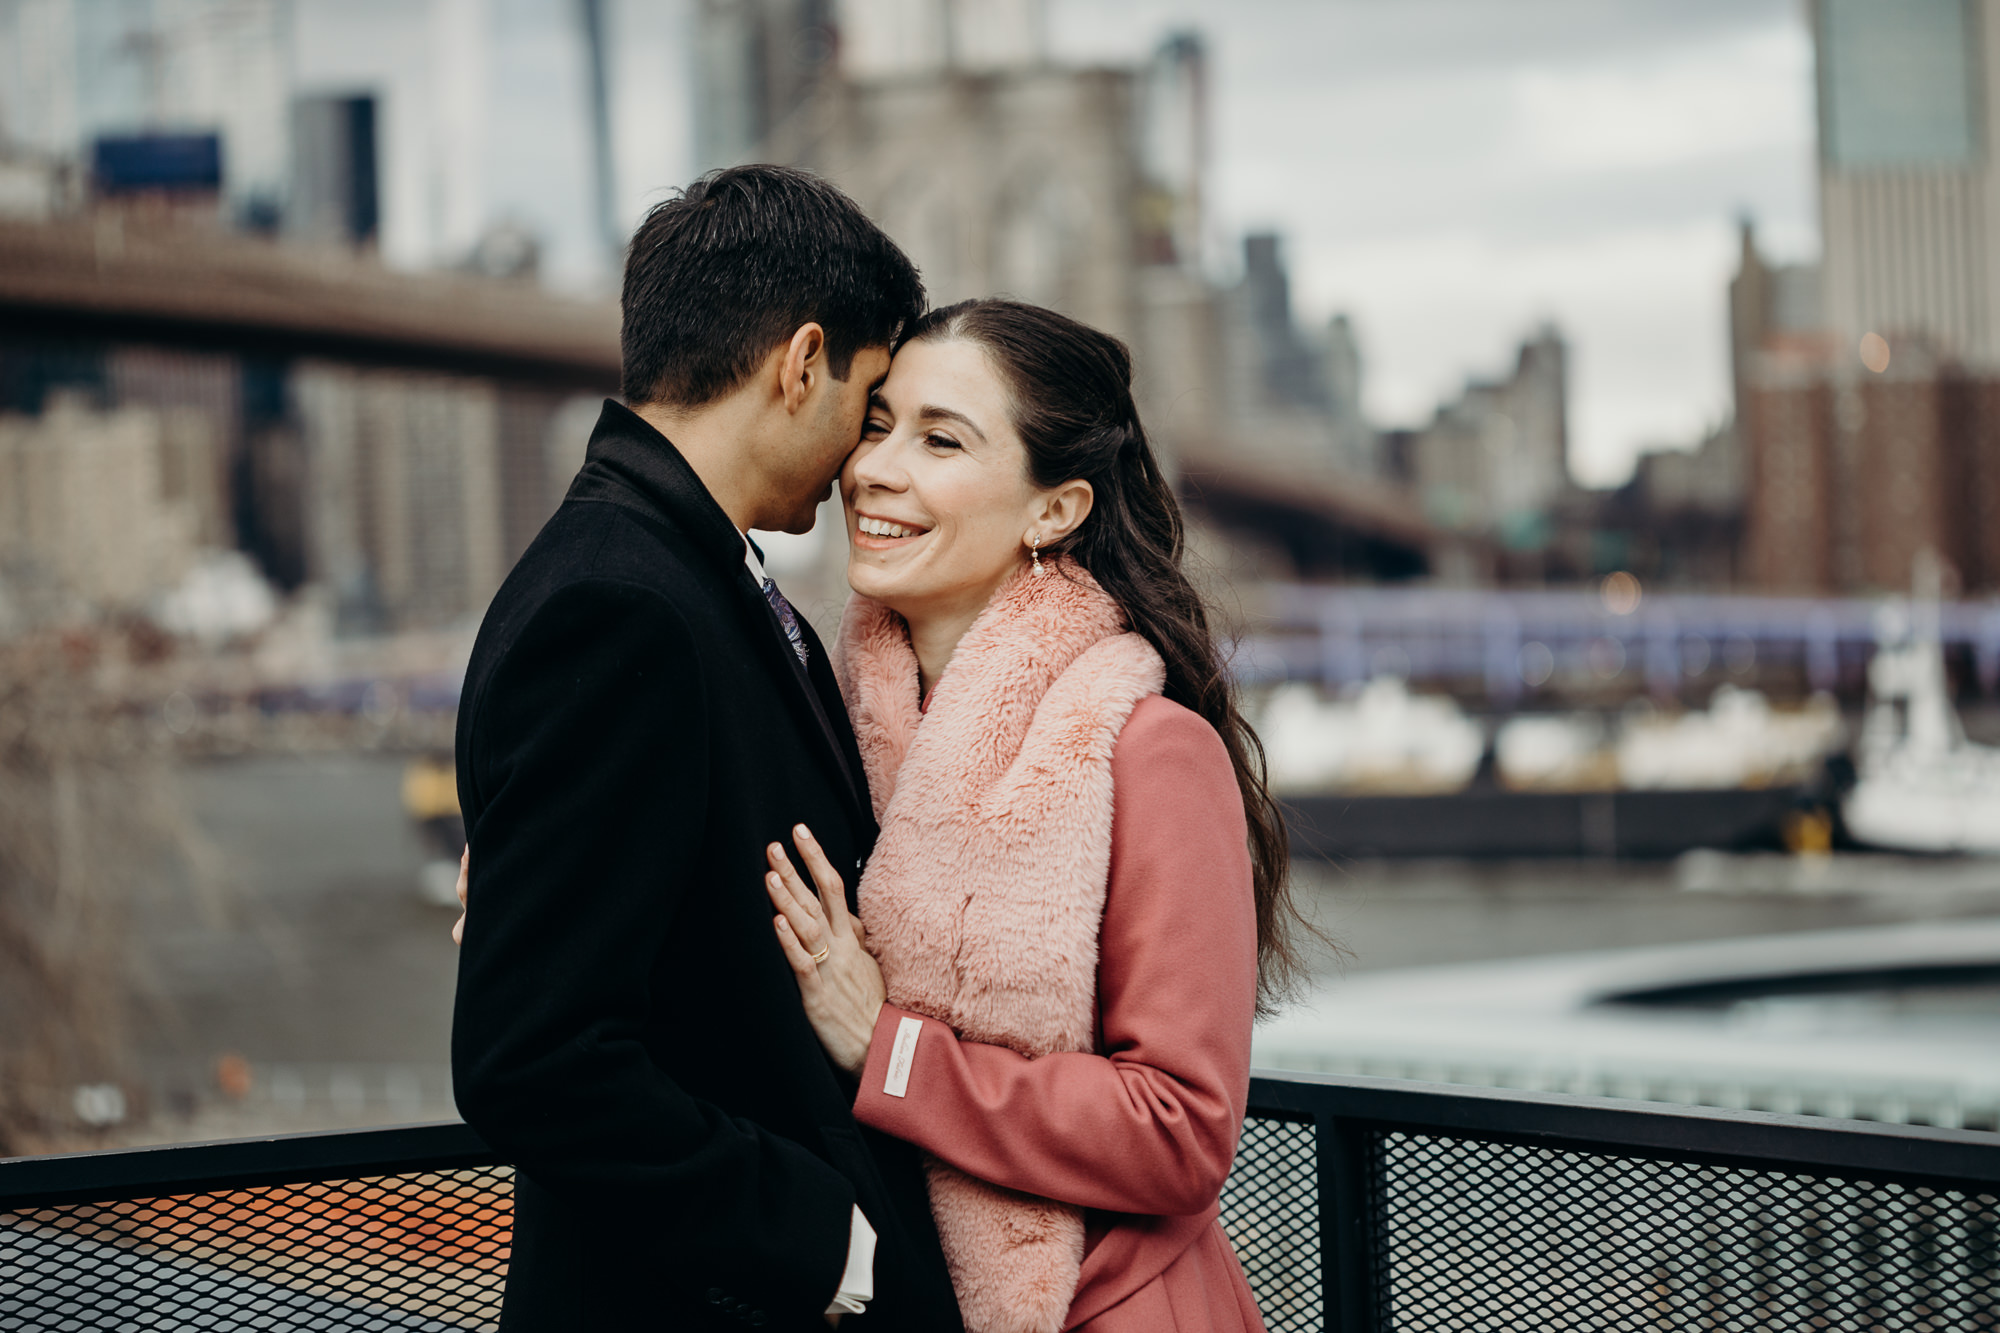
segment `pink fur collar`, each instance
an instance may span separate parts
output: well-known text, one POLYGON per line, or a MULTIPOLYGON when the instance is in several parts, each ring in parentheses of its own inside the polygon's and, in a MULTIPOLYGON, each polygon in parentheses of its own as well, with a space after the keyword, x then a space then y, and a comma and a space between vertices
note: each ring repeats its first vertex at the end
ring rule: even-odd
MULTIPOLYGON (((1079 565, 1064 559, 1039 578, 1025 573, 1004 586, 960 643, 922 713, 916 661, 903 620, 880 604, 856 595, 843 618, 835 659, 882 830, 858 892, 869 944, 881 963, 891 1002, 950 1024, 964 1039, 1006 1046, 1028 1056, 1095 1049, 1097 940, 1108 879, 1112 816, 1111 750, 1134 705, 1163 688, 1164 669, 1153 647, 1125 627, 1117 605, 1079 565)), ((1057 1333, 1075 1292, 1084 1239, 1081 1209, 987 1184, 932 1158, 928 1163, 933 1208, 969 1333, 1057 1333)))

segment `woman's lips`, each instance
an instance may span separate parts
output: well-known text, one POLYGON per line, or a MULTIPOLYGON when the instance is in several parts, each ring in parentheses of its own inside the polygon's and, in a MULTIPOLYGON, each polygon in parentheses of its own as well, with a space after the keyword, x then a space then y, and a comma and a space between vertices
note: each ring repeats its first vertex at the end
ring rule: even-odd
POLYGON ((888 550, 897 548, 924 535, 928 529, 867 515, 856 515, 852 540, 857 548, 869 550, 888 550))
POLYGON ((901 523, 868 515, 857 515, 857 529, 873 537, 896 539, 918 536, 927 530, 918 525, 901 523))

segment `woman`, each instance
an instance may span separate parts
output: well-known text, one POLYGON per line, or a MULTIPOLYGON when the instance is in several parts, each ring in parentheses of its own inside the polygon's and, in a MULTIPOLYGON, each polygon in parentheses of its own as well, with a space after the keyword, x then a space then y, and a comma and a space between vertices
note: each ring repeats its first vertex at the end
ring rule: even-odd
POLYGON ((842 477, 854 593, 839 634, 838 667, 883 832, 858 888, 860 922, 849 918, 839 877, 802 827, 796 840, 813 889, 775 844, 767 883, 777 932, 822 1045, 858 1081, 857 1118, 926 1150, 933 1206, 969 1331, 1261 1330, 1263 1326, 1217 1213, 1245 1109, 1252 1019, 1293 977, 1283 831, 1262 778, 1259 745, 1236 709, 1200 599, 1182 571, 1181 515, 1142 432, 1130 391, 1130 357, 1119 341, 1045 309, 988 299, 931 313, 900 348, 842 477))

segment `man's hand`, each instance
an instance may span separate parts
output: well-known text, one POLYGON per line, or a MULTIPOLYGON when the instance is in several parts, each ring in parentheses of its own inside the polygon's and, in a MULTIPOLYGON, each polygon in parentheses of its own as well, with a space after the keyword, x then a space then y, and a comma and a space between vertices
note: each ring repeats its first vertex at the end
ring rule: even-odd
POLYGON ((456 894, 461 906, 461 914, 454 924, 451 933, 454 943, 462 945, 462 939, 468 900, 469 874, 469 843, 462 854, 459 875, 456 886, 456 894))
POLYGON ((766 851, 772 870, 766 877, 767 890, 779 914, 773 921, 783 950, 797 978, 806 1013, 827 1052, 839 1066, 857 1078, 865 1066, 874 1026, 887 997, 880 967, 866 949, 863 927, 847 910, 843 882, 806 826, 793 829, 795 842, 817 886, 817 894, 807 889, 781 845, 773 842, 766 851))

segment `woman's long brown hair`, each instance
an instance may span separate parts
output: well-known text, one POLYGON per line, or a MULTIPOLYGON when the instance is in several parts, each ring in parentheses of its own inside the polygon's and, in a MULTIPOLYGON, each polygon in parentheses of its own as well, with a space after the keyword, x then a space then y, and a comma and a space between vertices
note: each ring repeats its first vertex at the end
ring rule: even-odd
POLYGON ((1319 933, 1302 916, 1290 892, 1288 834, 1268 785, 1261 742, 1238 708, 1235 691, 1209 623, 1207 607, 1183 569, 1185 534, 1180 507, 1151 450, 1131 393, 1131 357, 1122 341, 1043 307, 987 298, 945 307, 923 317, 907 332, 905 341, 961 339, 982 347, 1009 385, 1015 427, 1026 448, 1034 484, 1047 488, 1081 478, 1094 488, 1094 505, 1083 525, 1043 553, 1072 555, 1120 605, 1132 629, 1156 647, 1165 665, 1165 695, 1203 717, 1221 738, 1232 763, 1246 818, 1257 916, 1259 1014, 1268 1014, 1297 989, 1307 971, 1294 932, 1319 933))

